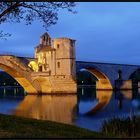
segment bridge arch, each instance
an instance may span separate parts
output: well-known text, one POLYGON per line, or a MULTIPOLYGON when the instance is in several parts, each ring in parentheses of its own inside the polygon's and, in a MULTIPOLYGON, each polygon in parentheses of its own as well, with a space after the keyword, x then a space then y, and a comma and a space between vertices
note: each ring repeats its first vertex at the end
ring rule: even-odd
POLYGON ((21 64, 20 66, 20 64, 14 56, 0 56, 0 69, 1 69, 5 72, 7 73, 12 77, 24 88, 26 92, 30 94, 34 94, 38 93, 38 92, 35 87, 35 85, 32 85, 32 79, 30 77, 30 72, 31 70, 25 67, 21 64))
POLYGON ((131 79, 137 76, 138 79, 140 79, 140 68, 139 68, 134 71, 129 75, 129 79, 131 79))
MULTIPOLYGON (((104 90, 108 89, 106 90, 112 90, 112 86, 110 81, 106 75, 99 70, 95 68, 84 68, 83 70, 87 71, 93 75, 97 78, 96 83, 96 89, 100 89, 104 90)), ((80 68, 79 72, 81 70, 80 68)))
POLYGON ((136 69, 133 73, 130 74, 129 78, 132 82, 132 89, 136 89, 140 87, 140 68, 136 69))

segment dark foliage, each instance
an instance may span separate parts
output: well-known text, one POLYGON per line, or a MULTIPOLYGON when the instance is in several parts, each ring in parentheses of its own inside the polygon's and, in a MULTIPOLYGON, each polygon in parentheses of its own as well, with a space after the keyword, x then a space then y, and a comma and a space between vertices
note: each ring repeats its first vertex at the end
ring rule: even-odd
POLYGON ((127 118, 114 118, 110 120, 104 122, 102 129, 102 133, 105 135, 108 135, 110 138, 110 136, 113 137, 126 137, 124 138, 128 137, 131 138, 129 137, 137 138, 135 137, 140 137, 140 124, 139 126, 140 121, 140 117, 138 116, 134 116, 136 115, 132 116, 131 116, 127 118))
MULTIPOLYGON (((56 24, 56 23, 58 19, 58 11, 61 9, 66 9, 71 12, 74 13, 76 12, 71 9, 75 6, 75 3, 73 2, 46 2, 48 1, 40 2, 24 2, 18 1, 14 2, 10 1, 12 2, 0 2, 0 24, 9 22, 11 23, 25 21, 27 26, 28 25, 31 24, 34 20, 38 20, 43 23, 43 25, 46 29, 51 25, 56 24)), ((0 35, 0 37, 6 36, 11 34, 4 34, 1 30, 0 35)))
POLYGON ((13 78, 8 74, 4 72, 1 71, 0 74, 0 86, 12 86, 19 85, 19 83, 13 78))

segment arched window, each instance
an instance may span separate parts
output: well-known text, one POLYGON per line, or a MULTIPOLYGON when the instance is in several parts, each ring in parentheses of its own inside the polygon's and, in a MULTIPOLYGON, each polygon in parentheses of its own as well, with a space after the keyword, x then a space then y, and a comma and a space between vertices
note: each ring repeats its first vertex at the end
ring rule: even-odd
POLYGON ((43 68, 42 70, 42 66, 39 66, 39 72, 42 72, 43 68))
POLYGON ((59 46, 61 45, 57 44, 57 48, 61 47, 59 46))
POLYGON ((57 67, 60 68, 60 62, 57 62, 57 67))
POLYGON ((43 41, 45 41, 45 36, 43 36, 43 41))
POLYGON ((122 72, 119 68, 118 73, 118 79, 122 79, 122 72))

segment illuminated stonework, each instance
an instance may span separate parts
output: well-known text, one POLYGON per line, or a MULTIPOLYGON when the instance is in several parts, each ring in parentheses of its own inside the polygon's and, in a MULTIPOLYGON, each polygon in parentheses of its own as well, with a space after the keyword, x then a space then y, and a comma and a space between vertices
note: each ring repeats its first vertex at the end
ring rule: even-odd
POLYGON ((38 66, 37 62, 33 61, 30 61, 28 65, 33 71, 37 72, 38 70, 38 66))
POLYGON ((35 49, 35 58, 17 57, 18 56, 8 55, 1 55, 0 58, 0 68, 9 74, 15 79, 18 81, 21 86, 25 89, 28 94, 36 94, 57 93, 76 93, 77 91, 77 86, 75 78, 76 77, 75 54, 75 47, 74 45, 75 41, 71 39, 65 38, 51 39, 49 35, 46 33, 40 37, 40 43, 35 49))
POLYGON ((31 60, 28 65, 34 72, 32 73, 32 77, 34 77, 34 80, 39 81, 37 82, 41 85, 40 89, 42 93, 58 92, 63 93, 61 92, 72 93, 76 93, 77 89, 77 85, 75 79, 76 75, 75 52, 75 40, 74 40, 67 38, 57 38, 51 39, 48 33, 44 33, 40 38, 40 44, 36 47, 35 48, 35 52, 34 56, 35 56, 34 60, 31 60))
POLYGON ((75 64, 75 40, 74 40, 67 38, 63 38, 51 39, 49 35, 46 33, 44 33, 40 38, 40 43, 35 49, 35 60, 30 62, 28 66, 29 66, 36 72, 44 72, 51 76, 51 75, 64 76, 71 76, 75 77, 75 69, 76 71, 75 64))

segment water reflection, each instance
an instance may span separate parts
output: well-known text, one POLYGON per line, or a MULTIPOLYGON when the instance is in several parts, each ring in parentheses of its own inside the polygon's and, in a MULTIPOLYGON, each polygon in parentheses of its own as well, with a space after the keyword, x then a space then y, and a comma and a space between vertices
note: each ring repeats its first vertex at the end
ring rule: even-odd
MULTIPOLYGON (((86 97, 87 100, 83 100, 81 101, 84 101, 84 112, 82 112, 82 106, 80 106, 80 103, 82 98, 84 99, 84 94, 82 92, 78 92, 82 95, 83 94, 83 96, 81 99, 79 97, 79 104, 78 104, 81 109, 79 109, 80 114, 90 114, 90 116, 79 116, 77 121, 75 123, 79 126, 84 128, 88 128, 95 131, 100 131, 102 124, 104 120, 113 118, 114 117, 126 117, 130 116, 134 114, 136 115, 140 115, 140 94, 138 89, 136 90, 126 90, 118 91, 113 93, 110 91, 97 91, 91 88, 92 92, 87 92, 85 97, 86 97), (88 94, 90 99, 90 97, 94 97, 90 101, 87 97, 87 94, 88 94), (88 102, 90 102, 90 108, 88 102), (93 95, 90 95, 91 94, 93 95)), ((83 89, 79 90, 82 91, 82 90, 83 89)), ((85 89, 84 91, 86 91, 85 89)))
POLYGON ((106 106, 110 100, 112 95, 112 91, 110 90, 107 91, 103 90, 96 90, 95 87, 79 87, 78 90, 78 110, 79 114, 91 114, 95 113, 106 106))
POLYGON ((1 86, 0 89, 0 95, 1 97, 5 97, 9 96, 7 97, 12 96, 22 96, 26 95, 26 93, 24 89, 22 87, 18 86, 11 86, 13 87, 9 86, 1 86))
POLYGON ((115 92, 115 98, 118 102, 118 107, 119 109, 123 109, 124 107, 123 108, 124 102, 124 101, 128 101, 132 104, 131 108, 134 107, 135 108, 139 108, 140 106, 140 94, 139 89, 134 89, 132 90, 124 90, 115 92))
POLYGON ((133 90, 133 94, 132 105, 136 108, 140 109, 140 88, 136 88, 138 89, 133 90))
POLYGON ((27 95, 21 103, 19 104, 14 112, 14 114, 21 116, 33 118, 45 120, 57 121, 58 122, 67 123, 71 124, 73 122, 75 115, 76 111, 76 107, 77 97, 74 95, 65 95, 61 96, 55 95, 47 95, 41 96, 27 95))
POLYGON ((19 90, 13 88, 12 90, 4 88, 0 88, 0 113, 9 114, 15 114, 15 115, 38 119, 55 121, 59 122, 72 124, 85 128, 96 131, 99 131, 102 123, 105 119, 109 119, 115 116, 124 117, 131 115, 132 113, 138 115, 140 114, 140 94, 139 89, 127 90, 117 91, 112 93, 112 91, 106 90, 107 91, 101 90, 96 90, 95 87, 89 87, 91 86, 83 87, 81 86, 78 90, 77 95, 42 95, 44 96, 29 95, 25 96, 24 90, 18 89, 19 90))

